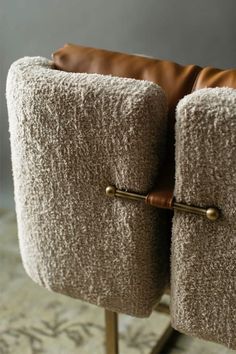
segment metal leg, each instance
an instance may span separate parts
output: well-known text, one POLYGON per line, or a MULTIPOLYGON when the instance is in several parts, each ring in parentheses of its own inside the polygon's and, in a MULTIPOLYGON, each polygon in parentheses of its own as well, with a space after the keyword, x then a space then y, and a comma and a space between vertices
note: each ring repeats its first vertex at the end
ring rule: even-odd
POLYGON ((169 340, 174 331, 170 324, 166 329, 165 331, 159 339, 158 341, 152 350, 150 354, 159 354, 163 353, 162 350, 167 341, 169 340))
MULTIPOLYGON (((105 316, 106 344, 105 342, 106 348, 106 354, 119 354, 118 341, 119 338, 118 333, 118 315, 116 312, 108 311, 110 310, 105 310, 105 316)), ((165 330, 152 350, 150 354, 160 354, 162 351, 162 349, 165 344, 171 336, 172 335, 174 331, 170 323, 165 330)), ((162 310, 161 312, 168 312, 168 306, 166 305, 162 305, 164 306, 159 305, 159 311, 162 310)), ((158 308, 157 306, 157 310, 158 312, 158 308)))
POLYGON ((118 315, 116 312, 108 311, 110 310, 105 310, 105 317, 106 337, 106 354, 119 354, 118 343, 118 315))

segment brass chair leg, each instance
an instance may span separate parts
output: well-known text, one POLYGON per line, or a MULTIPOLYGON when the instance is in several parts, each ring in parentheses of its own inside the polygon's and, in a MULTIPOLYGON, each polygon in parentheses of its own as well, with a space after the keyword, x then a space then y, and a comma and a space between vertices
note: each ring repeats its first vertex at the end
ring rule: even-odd
POLYGON ((118 343, 118 315, 116 312, 108 311, 110 310, 105 310, 105 316, 106 344, 106 354, 119 354, 118 343))
MULTIPOLYGON (((106 344, 105 342, 106 348, 106 354, 119 354, 118 339, 119 341, 118 328, 118 315, 116 312, 108 311, 110 310, 105 310, 105 328, 106 344)), ((160 354, 165 344, 174 332, 174 330, 171 326, 171 324, 169 324, 165 330, 152 350, 150 354, 160 354)), ((156 310, 159 311, 167 313, 169 308, 168 305, 163 304, 165 305, 159 305, 156 310)))
POLYGON ((166 343, 170 338, 173 333, 174 333, 174 329, 173 329, 170 324, 166 329, 164 333, 163 333, 154 347, 151 351, 150 354, 160 354, 164 352, 162 350, 166 343))

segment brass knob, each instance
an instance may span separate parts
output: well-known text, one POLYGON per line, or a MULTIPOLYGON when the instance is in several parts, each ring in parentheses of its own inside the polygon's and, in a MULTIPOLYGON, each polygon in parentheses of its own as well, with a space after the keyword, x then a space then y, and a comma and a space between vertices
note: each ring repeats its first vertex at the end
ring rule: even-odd
POLYGON ((106 187, 106 195, 110 197, 114 197, 116 193, 116 187, 114 186, 110 186, 106 187))
POLYGON ((219 210, 217 208, 211 207, 207 209, 206 212, 206 216, 209 220, 214 221, 218 219, 220 215, 219 210))

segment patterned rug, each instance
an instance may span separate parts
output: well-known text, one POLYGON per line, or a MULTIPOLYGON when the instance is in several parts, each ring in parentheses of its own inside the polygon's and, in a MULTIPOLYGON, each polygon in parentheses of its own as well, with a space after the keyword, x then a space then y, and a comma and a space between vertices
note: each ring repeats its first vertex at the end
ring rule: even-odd
MULTIPOLYGON (((15 214, 1 210, 0 215, 0 314, 1 318, 0 325, 0 354, 104 354, 104 311, 97 307, 65 296, 50 292, 34 283, 25 273, 22 267, 18 246, 15 214)), ((169 315, 154 312, 149 319, 137 319, 120 314, 119 326, 120 336, 120 354, 149 354, 158 339, 170 323, 169 315)))

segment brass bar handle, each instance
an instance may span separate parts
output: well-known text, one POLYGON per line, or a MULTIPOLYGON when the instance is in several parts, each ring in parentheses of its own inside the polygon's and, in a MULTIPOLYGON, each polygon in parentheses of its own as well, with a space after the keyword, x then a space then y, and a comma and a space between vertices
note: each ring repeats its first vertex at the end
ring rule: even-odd
MULTIPOLYGON (((171 209, 188 212, 191 213, 201 215, 207 218, 207 219, 211 221, 215 221, 218 219, 220 215, 220 211, 216 207, 200 208, 202 207, 190 206, 182 203, 176 202, 174 201, 171 209)), ((146 201, 146 196, 136 193, 128 192, 119 190, 114 186, 108 186, 106 189, 106 195, 110 197, 118 197, 133 200, 139 200, 146 201)))

